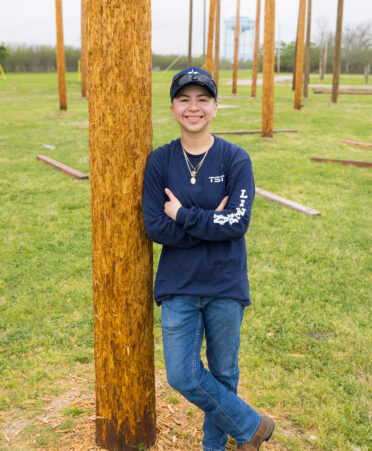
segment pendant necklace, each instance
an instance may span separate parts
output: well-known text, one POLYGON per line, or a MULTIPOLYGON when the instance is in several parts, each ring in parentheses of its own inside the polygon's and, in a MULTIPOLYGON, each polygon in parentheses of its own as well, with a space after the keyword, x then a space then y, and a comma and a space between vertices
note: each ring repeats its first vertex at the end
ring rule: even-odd
POLYGON ((197 174, 201 167, 208 153, 209 149, 205 152, 205 154, 201 161, 194 167, 190 161, 188 157, 184 148, 182 147, 183 152, 186 164, 191 176, 190 181, 191 185, 196 183, 196 178, 197 174))

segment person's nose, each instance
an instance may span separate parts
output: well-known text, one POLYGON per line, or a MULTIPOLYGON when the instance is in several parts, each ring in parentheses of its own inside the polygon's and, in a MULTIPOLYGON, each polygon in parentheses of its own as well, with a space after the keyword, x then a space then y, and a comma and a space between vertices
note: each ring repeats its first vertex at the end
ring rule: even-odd
POLYGON ((198 103, 197 99, 191 99, 189 105, 189 109, 190 111, 194 111, 198 110, 199 106, 198 108, 198 103))

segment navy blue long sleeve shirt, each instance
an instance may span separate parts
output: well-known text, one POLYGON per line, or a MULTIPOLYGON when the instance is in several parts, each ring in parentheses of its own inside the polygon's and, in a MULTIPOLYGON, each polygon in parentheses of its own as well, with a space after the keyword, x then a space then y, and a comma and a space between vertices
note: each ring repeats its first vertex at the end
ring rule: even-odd
MULTIPOLYGON (((143 212, 146 231, 151 240, 163 245, 155 282, 154 294, 157 304, 176 295, 227 297, 238 300, 244 305, 250 305, 245 236, 250 220, 255 191, 251 160, 243 149, 220 138, 214 136, 214 142, 197 174, 196 183, 191 185, 191 177, 184 158, 180 138, 151 152, 146 165, 143 194, 143 212), (168 187, 182 204, 175 221, 164 214, 164 203, 169 199, 163 190, 168 187), (214 211, 227 194, 229 200, 223 212, 214 211)), ((194 168, 205 154, 197 155, 187 154, 194 168)))

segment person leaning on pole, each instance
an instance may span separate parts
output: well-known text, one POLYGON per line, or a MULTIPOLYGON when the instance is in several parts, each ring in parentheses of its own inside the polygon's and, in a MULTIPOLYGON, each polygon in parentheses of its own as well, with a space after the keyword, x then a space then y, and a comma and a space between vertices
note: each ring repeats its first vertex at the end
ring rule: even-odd
POLYGON ((249 225, 255 190, 251 159, 243 149, 211 134, 210 125, 217 112, 217 89, 211 75, 198 67, 190 67, 174 75, 170 89, 171 113, 180 126, 181 137, 152 151, 146 165, 143 194, 143 213, 146 230, 150 240, 163 245, 156 276, 154 292, 155 302, 163 308, 161 320, 165 361, 168 383, 187 399, 204 411, 203 451, 224 451, 229 435, 236 440, 238 451, 258 450, 263 442, 269 440, 275 427, 273 420, 258 413, 237 395, 239 375, 238 356, 240 341, 240 328, 245 308, 251 304, 249 290, 245 236, 249 225), (208 370, 204 368, 200 355, 204 334, 206 339, 208 370))

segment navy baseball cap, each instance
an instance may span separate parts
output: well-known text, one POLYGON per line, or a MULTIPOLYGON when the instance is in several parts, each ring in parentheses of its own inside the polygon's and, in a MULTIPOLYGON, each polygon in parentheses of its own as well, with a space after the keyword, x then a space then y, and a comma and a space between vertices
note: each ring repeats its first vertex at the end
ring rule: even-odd
POLYGON ((216 100, 217 98, 217 88, 215 83, 210 73, 200 68, 192 66, 179 72, 173 77, 170 92, 171 102, 176 95, 183 87, 194 84, 204 86, 216 100))

